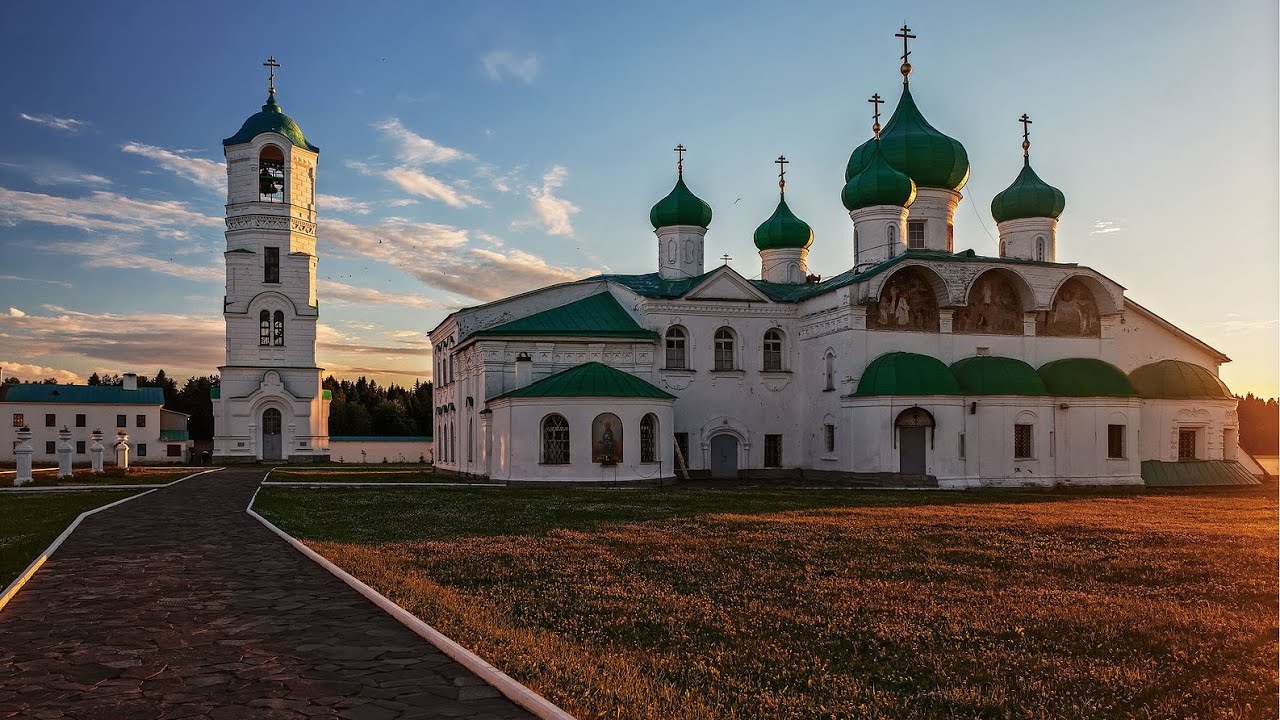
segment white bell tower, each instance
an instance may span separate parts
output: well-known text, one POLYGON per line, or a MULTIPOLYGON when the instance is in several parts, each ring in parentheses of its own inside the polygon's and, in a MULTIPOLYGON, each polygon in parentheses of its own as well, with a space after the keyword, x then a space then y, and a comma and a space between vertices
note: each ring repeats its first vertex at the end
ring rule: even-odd
POLYGON ((217 462, 328 460, 328 401, 321 387, 323 369, 316 366, 315 351, 317 325, 315 175, 319 149, 308 142, 298 125, 281 110, 275 99, 274 72, 279 65, 271 57, 264 65, 270 68, 269 96, 261 111, 249 117, 235 135, 223 141, 228 171, 226 223, 226 292, 223 306, 226 334, 226 361, 219 369, 222 379, 213 401, 215 427, 214 452, 217 462))

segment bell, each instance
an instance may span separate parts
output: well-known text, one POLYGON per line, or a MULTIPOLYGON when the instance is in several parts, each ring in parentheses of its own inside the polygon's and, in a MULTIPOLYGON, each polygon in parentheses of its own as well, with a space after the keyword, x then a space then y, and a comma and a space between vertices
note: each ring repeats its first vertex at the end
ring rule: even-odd
POLYGON ((259 176, 260 186, 260 193, 264 195, 273 195, 279 192, 279 187, 278 180, 265 170, 259 176))

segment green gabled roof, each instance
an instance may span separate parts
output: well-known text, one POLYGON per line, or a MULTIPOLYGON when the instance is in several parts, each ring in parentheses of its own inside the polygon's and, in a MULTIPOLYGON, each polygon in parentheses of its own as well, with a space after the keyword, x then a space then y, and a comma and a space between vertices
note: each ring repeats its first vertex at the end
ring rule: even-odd
POLYGON ((184 429, 161 429, 159 437, 160 441, 185 441, 190 439, 188 430, 184 429))
POLYGON ((1131 397, 1135 394, 1129 380, 1120 369, 1104 361, 1092 358, 1067 358, 1049 362, 1041 366, 1038 371, 1048 391, 1054 396, 1077 397, 1131 397))
POLYGON ((806 249, 813 243, 813 232, 810 226, 794 214, 785 201, 785 197, 781 197, 774 213, 757 228, 753 236, 754 243, 759 250, 786 249, 806 249))
POLYGON ((1206 368, 1187 362, 1175 360, 1163 360, 1137 368, 1129 374, 1129 379, 1136 393, 1143 398, 1158 399, 1233 399, 1233 395, 1227 386, 1216 376, 1206 368))
POLYGON ((957 395, 963 392, 955 377, 947 366, 936 358, 910 352, 893 352, 879 356, 868 365, 861 376, 854 396, 909 395, 957 395))
POLYGON ((708 228, 712 219, 712 210, 710 206, 691 192, 683 180, 682 172, 679 172, 676 184, 671 192, 652 207, 650 217, 651 223, 655 229, 679 225, 688 225, 708 228))
POLYGON ((116 404, 163 405, 164 401, 163 391, 157 387, 140 387, 136 390, 124 390, 122 386, 45 384, 39 383, 7 384, 3 398, 4 402, 81 404, 116 404))
POLYGON ((1261 484, 1260 480, 1251 474, 1239 462, 1215 460, 1170 462, 1148 460, 1141 463, 1141 474, 1145 484, 1151 487, 1222 486, 1255 485, 1261 484))
POLYGON ((477 332, 473 336, 574 336, 652 339, 657 339, 657 333, 641 327, 608 291, 477 332))
POLYGON ((495 397, 489 402, 510 398, 604 397, 674 399, 675 396, 638 377, 597 362, 588 362, 555 374, 524 387, 495 397))
POLYGON ((1034 368, 1025 362, 1014 358, 995 356, 974 356, 957 361, 951 365, 950 369, 966 394, 975 395, 1010 395, 1045 396, 1049 394, 1044 382, 1034 368))
POLYGON ((276 102, 274 92, 271 92, 261 111, 249 117, 235 135, 223 140, 223 146, 237 145, 247 143, 263 133, 272 132, 285 136, 293 145, 318 153, 319 149, 308 141, 295 121, 284 113, 276 102))
POLYGON ((993 217, 998 223, 1009 220, 1027 218, 1059 218, 1065 207, 1065 196, 1061 191, 1045 182, 1034 172, 1029 163, 1029 158, 1024 158, 1023 168, 1012 184, 993 198, 990 208, 993 217))
MULTIPOLYGON (((909 176, 918 187, 947 189, 959 192, 969 178, 970 167, 966 150, 960 142, 940 132, 925 119, 915 103, 908 86, 904 85, 903 92, 897 107, 881 133, 880 148, 890 165, 909 176)), ((874 139, 861 145, 852 153, 846 169, 845 178, 846 182, 868 166, 874 153, 875 143, 874 139)))

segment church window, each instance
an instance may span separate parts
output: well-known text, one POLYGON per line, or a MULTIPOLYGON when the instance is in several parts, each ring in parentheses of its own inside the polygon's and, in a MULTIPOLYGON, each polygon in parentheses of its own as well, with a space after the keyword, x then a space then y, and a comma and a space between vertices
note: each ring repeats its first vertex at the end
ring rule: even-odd
POLYGON ((783 370, 783 340, 781 332, 775 328, 765 332, 763 344, 763 369, 767 372, 779 372, 783 370))
POLYGON ((778 434, 765 434, 764 459, 764 466, 768 468, 777 468, 782 466, 782 435, 778 434))
POLYGON ((456 429, 452 420, 450 423, 450 431, 449 436, 450 448, 449 452, 451 461, 456 461, 456 448, 457 442, 456 433, 456 429))
POLYGON ((1029 459, 1033 458, 1033 425, 1027 424, 1015 424, 1014 429, 1014 459, 1029 459))
POLYGON ((259 202, 283 203, 285 182, 284 177, 284 157, 282 152, 277 146, 269 145, 264 147, 259 159, 259 202))
POLYGON ((1197 431, 1193 429, 1180 429, 1178 433, 1178 461, 1192 461, 1197 459, 1197 431))
POLYGON ((1038 261, 1044 261, 1046 258, 1046 239, 1043 235, 1036 238, 1035 255, 1035 259, 1038 261))
POLYGON ((276 311, 274 314, 274 320, 272 340, 274 345, 279 346, 284 346, 284 316, 282 311, 276 311))
POLYGON ((835 424, 828 423, 823 425, 823 446, 824 452, 831 454, 835 452, 835 424))
POLYGON ((1108 458, 1113 459, 1123 459, 1125 456, 1125 425, 1119 424, 1108 424, 1108 458))
POLYGON ((833 353, 829 352, 824 356, 824 390, 830 391, 835 389, 835 378, 834 363, 835 357, 833 353))
POLYGON ((714 340, 714 371, 734 370, 735 337, 733 331, 725 326, 715 331, 714 340))
POLYGON ((855 226, 854 233, 854 240, 855 258, 855 262, 859 259, 860 251, 860 241, 858 229, 855 226))
POLYGON ((895 247, 898 243, 898 227, 894 224, 887 225, 887 245, 889 249, 889 253, 892 257, 897 254, 895 247))
POLYGON ((921 220, 908 221, 908 249, 925 249, 925 221, 921 220))
POLYGON ((640 428, 640 444, 641 462, 658 462, 657 443, 657 417, 652 414, 647 414, 641 419, 640 428))
POLYGON ((264 247, 264 283, 280 283, 280 249, 277 247, 264 247))
POLYGON ((25 426, 25 417, 23 413, 14 413, 12 416, 12 426, 15 428, 21 428, 25 426))
POLYGON ((542 425, 542 463, 547 464, 566 464, 570 463, 569 428, 567 420, 560 414, 552 414, 544 418, 542 425))
POLYGON ((677 248, 675 239, 669 239, 667 243, 667 258, 669 264, 675 264, 677 261, 677 248))
POLYGON ((665 342, 665 369, 688 369, 686 349, 687 345, 687 336, 685 330, 679 326, 673 326, 666 331, 665 342))
POLYGON ((270 323, 270 312, 264 309, 260 314, 260 331, 259 346, 268 346, 270 343, 271 332, 270 323))
POLYGON ((467 443, 467 462, 474 462, 474 424, 473 419, 468 418, 467 430, 468 434, 467 443))
POLYGON ((1007 254, 1007 244, 1005 240, 1001 240, 999 244, 999 256, 1004 258, 1007 254))

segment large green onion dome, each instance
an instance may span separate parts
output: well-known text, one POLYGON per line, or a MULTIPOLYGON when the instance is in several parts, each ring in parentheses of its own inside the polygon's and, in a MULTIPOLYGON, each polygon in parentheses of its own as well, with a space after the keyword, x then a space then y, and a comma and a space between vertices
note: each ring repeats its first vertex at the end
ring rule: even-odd
POLYGON ((813 243, 813 231, 809 225, 795 216, 785 201, 785 197, 781 197, 777 207, 771 217, 759 226, 754 233, 754 243, 759 250, 766 250, 792 248, 797 249, 806 249, 813 243))
POLYGON ((1188 362, 1175 360, 1163 360, 1137 368, 1129 374, 1129 380, 1140 397, 1154 399, 1230 399, 1234 397, 1228 387, 1208 369, 1188 362))
POLYGON ((1024 167, 1011 185, 994 197, 991 203, 991 214, 997 222, 1026 218, 1058 218, 1065 208, 1065 197, 1061 191, 1043 181, 1030 166, 1029 158, 1024 157, 1024 167))
MULTIPOLYGON (((903 93, 896 109, 881 134, 881 147, 885 157, 893 167, 907 174, 920 188, 936 188, 958 191, 967 183, 970 168, 967 152, 960 142, 942 133, 929 124, 915 104, 908 87, 904 85, 903 93)), ((859 173, 871 163, 874 155, 874 139, 863 144, 852 152, 845 174, 846 182, 859 173)))
POLYGON ((950 370, 942 361, 929 356, 906 352, 891 352, 878 357, 869 364, 862 374, 854 396, 909 395, 962 395, 961 387, 950 370))
POLYGON ((915 182, 907 175, 891 166, 884 156, 878 139, 873 139, 868 163, 862 170, 848 179, 843 189, 841 199, 846 208, 851 211, 873 206, 884 205, 908 207, 914 200, 918 191, 915 182))
POLYGON ((975 356, 959 360, 949 367, 965 393, 971 395, 1011 395, 1044 396, 1049 394, 1044 382, 1035 369, 1024 361, 1013 358, 994 356, 975 356))
POLYGON ((712 211, 710 206, 691 192, 684 182, 681 172, 672 191, 651 208, 650 219, 654 229, 678 225, 689 225, 707 228, 712 220, 712 211))
POLYGON ((273 132, 284 136, 295 146, 319 153, 319 148, 308 142, 302 131, 295 121, 284 113, 276 102, 274 92, 270 92, 266 104, 262 105, 262 110, 248 118, 237 133, 231 137, 223 140, 223 146, 229 146, 247 143, 260 134, 273 132))
POLYGON ((1092 358, 1067 358, 1050 362, 1041 366, 1038 371, 1048 391, 1054 396, 1075 397, 1130 397, 1134 395, 1133 389, 1126 375, 1118 368, 1104 361, 1092 358))

